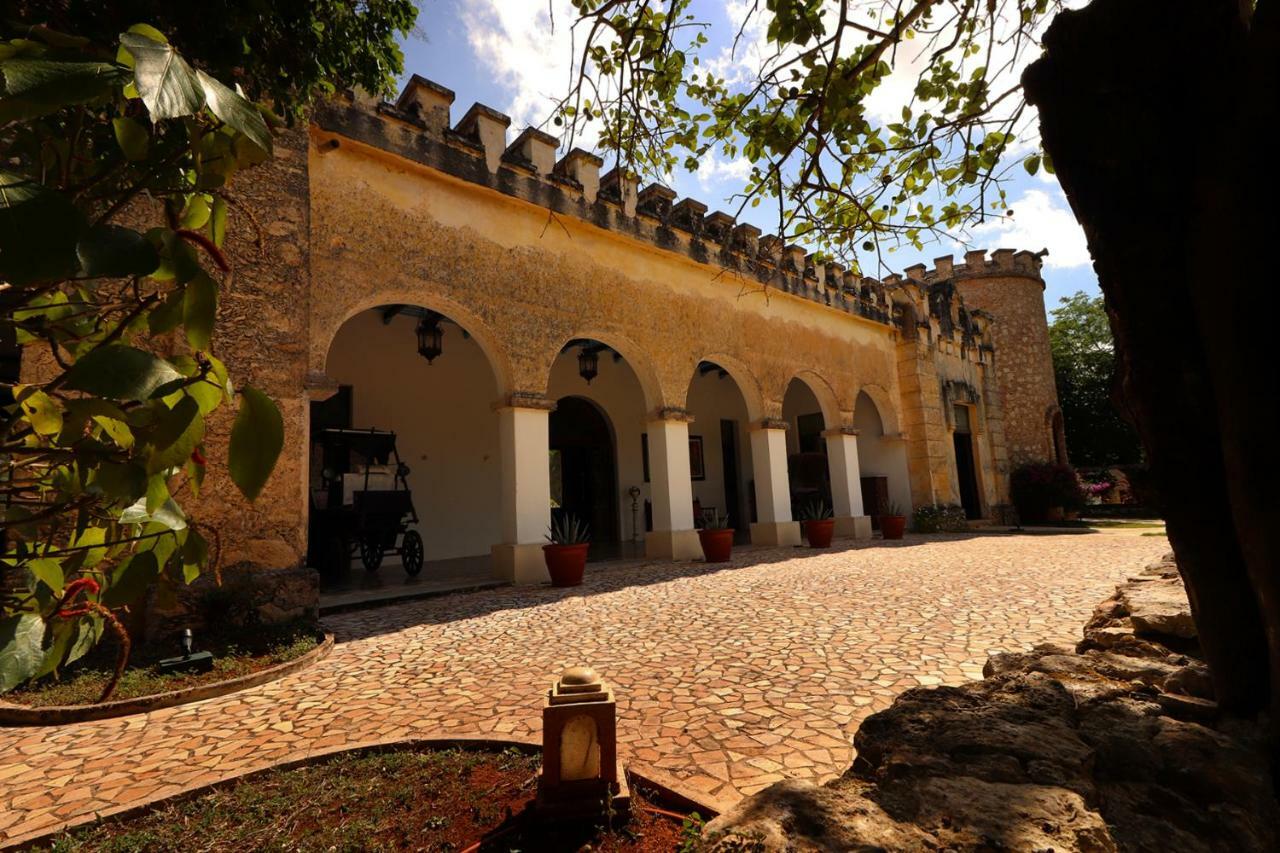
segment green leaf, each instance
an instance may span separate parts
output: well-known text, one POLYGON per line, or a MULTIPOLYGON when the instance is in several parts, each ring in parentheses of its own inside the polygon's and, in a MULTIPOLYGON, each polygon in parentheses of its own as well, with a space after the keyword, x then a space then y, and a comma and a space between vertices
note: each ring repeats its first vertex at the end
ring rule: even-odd
POLYGON ((106 495, 119 501, 133 503, 145 494, 148 480, 146 471, 141 465, 132 463, 119 464, 113 463, 103 463, 98 469, 94 483, 106 495))
POLYGON ((204 104, 204 95, 194 72, 171 45, 157 42, 139 33, 123 33, 120 42, 134 59, 134 85, 150 113, 153 122, 171 118, 180 118, 198 113, 204 104))
POLYGON ((197 69, 196 76, 203 91, 206 104, 212 113, 226 124, 250 139, 265 155, 272 151, 271 136, 262 115, 252 103, 214 78, 197 69))
POLYGON ((210 230, 210 235, 215 245, 221 247, 225 239, 227 214, 227 205, 224 199, 219 196, 214 199, 211 213, 210 230))
POLYGON ((80 235, 88 227, 84 215, 62 194, 48 189, 30 178, 0 169, 0 279, 15 284, 70 275, 78 265, 75 250, 80 235))
POLYGON ((142 597, 159 576, 160 567, 154 552, 150 550, 137 551, 111 575, 101 596, 101 603, 108 608, 115 608, 131 604, 142 597))
POLYGON ((217 283, 206 273, 202 271, 191 280, 186 289, 183 312, 183 321, 188 341, 192 348, 198 350, 208 350, 215 323, 218 297, 217 283))
POLYGON ((75 626, 75 637, 65 658, 64 665, 69 665, 85 655, 98 643, 104 631, 105 623, 102 617, 94 612, 78 619, 75 626))
POLYGON ((155 525, 157 529, 180 530, 185 529, 187 525, 186 519, 180 507, 171 499, 166 500, 155 512, 148 512, 146 504, 146 497, 142 497, 122 512, 120 518, 120 524, 130 524, 155 525))
POLYGON ((121 400, 144 401, 165 384, 183 379, 181 374, 165 361, 147 352, 126 345, 114 344, 93 350, 78 360, 67 373, 67 388, 111 399, 121 400))
POLYGON ((1039 170, 1041 163, 1041 157, 1038 155, 1032 155, 1023 160, 1023 165, 1028 174, 1035 175, 1039 170))
POLYGON ((283 419, 274 402, 262 392, 252 387, 245 387, 241 393, 241 404, 232 429, 228 457, 231 478, 245 497, 252 501, 258 496, 265 485, 283 448, 284 434, 283 419))
POLYGON ((160 262, 159 254, 144 235, 125 227, 110 224, 94 226, 82 236, 76 247, 82 275, 88 277, 117 277, 149 275, 156 270, 160 262))
POLYGON ((65 583, 62 566, 58 560, 50 558, 38 558, 27 562, 27 568, 35 579, 49 587, 55 595, 61 594, 65 583))
POLYGON ((142 124, 129 117, 117 117, 112 120, 115 134, 118 143, 127 160, 134 162, 145 160, 149 148, 150 136, 142 124))
POLYGON ((44 435, 56 435, 63 429, 63 415, 62 410, 55 400, 41 391, 25 387, 17 396, 23 415, 37 434, 44 435))
POLYGON ((106 530, 102 527, 88 527, 70 542, 71 547, 83 549, 88 548, 83 552, 84 558, 80 568, 91 568, 97 565, 106 555, 107 547, 91 547, 104 544, 106 536, 106 530))
POLYGON ((169 293, 164 302, 149 312, 147 316, 148 328, 153 335, 162 334, 172 330, 182 321, 185 301, 185 288, 179 287, 169 293))
POLYGON ((0 619, 0 693, 6 692, 30 679, 38 672, 44 657, 43 640, 46 626, 40 615, 33 613, 19 613, 0 619))
POLYGON ((68 106, 87 103, 110 97, 115 89, 127 79, 125 72, 113 63, 59 61, 28 57, 15 57, 0 62, 0 118, 0 124, 16 120, 30 119, 51 113, 68 106))
MULTIPOLYGON (((148 463, 149 472, 153 473, 167 469, 184 465, 194 449, 204 437, 205 427, 198 402, 192 396, 183 396, 181 400, 163 416, 152 438, 154 448, 148 463)), ((152 510, 155 506, 149 499, 147 509, 152 510)))

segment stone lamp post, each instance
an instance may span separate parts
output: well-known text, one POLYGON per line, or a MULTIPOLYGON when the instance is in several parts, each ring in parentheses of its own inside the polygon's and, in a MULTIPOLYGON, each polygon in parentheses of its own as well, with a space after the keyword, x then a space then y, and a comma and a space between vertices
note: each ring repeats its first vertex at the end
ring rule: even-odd
POLYGON ((597 817, 608 809, 616 813, 626 811, 629 801, 625 783, 618 772, 616 750, 616 703, 613 694, 593 669, 584 665, 565 669, 548 692, 543 710, 543 764, 538 783, 536 810, 545 817, 597 817))

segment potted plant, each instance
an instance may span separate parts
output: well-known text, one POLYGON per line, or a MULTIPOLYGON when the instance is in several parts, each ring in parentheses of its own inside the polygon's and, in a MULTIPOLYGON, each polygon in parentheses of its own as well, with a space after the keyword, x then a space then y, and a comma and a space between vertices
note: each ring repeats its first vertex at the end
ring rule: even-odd
POLYGON ((713 563, 729 562, 730 558, 735 530, 728 526, 729 516, 716 513, 703 519, 703 527, 697 530, 706 562, 713 563))
POLYGON ((890 500, 884 514, 880 515, 879 519, 882 538, 886 540, 899 540, 903 538, 906 524, 906 517, 897 503, 890 500))
POLYGON ((569 512, 553 519, 547 535, 548 544, 543 546, 544 556, 553 587, 576 587, 582 583, 590 540, 589 526, 569 512))
POLYGON ((821 499, 815 499, 802 506, 798 517, 802 522, 806 538, 811 548, 825 548, 830 547, 834 530, 834 519, 830 509, 821 499))

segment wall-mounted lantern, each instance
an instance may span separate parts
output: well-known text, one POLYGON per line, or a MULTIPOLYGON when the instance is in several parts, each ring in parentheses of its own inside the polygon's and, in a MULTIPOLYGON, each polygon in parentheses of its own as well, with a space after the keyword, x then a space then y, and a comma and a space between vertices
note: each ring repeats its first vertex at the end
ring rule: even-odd
POLYGON ((607 800, 613 802, 613 810, 625 809, 628 801, 618 779, 616 749, 616 703, 613 694, 591 667, 577 666, 566 669, 548 692, 543 710, 543 765, 538 784, 537 810, 548 817, 599 816, 607 800))
POLYGON ((431 364, 435 358, 442 354, 443 332, 440 315, 429 313, 420 319, 416 329, 417 352, 431 364))
POLYGON ((598 364, 599 360, 598 349, 593 346, 587 345, 581 347, 578 354, 579 374, 589 385, 598 374, 598 364))

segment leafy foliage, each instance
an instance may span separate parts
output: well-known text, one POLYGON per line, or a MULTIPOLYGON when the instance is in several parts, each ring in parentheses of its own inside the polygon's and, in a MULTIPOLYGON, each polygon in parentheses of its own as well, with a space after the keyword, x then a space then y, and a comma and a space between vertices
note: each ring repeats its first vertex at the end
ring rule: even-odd
POLYGON ((1140 443, 1136 432, 1118 411, 1112 395, 1113 379, 1116 372, 1116 358, 1110 325, 1102 298, 1080 292, 1061 300, 1061 305, 1053 311, 1049 332, 1057 389, 1071 459, 1076 465, 1091 466, 1137 463, 1141 457, 1140 443))
POLYGON ((209 0, 201 3, 158 2, 153 0, 17 0, 20 20, 39 20, 56 29, 70 30, 104 44, 139 21, 148 21, 166 35, 181 55, 196 59, 211 80, 226 81, 232 91, 239 86, 252 101, 270 103, 276 112, 286 115, 299 113, 313 96, 334 92, 336 85, 359 86, 376 93, 389 94, 404 61, 395 34, 412 30, 418 10, 413 0, 209 0))
POLYGON ((1023 522, 1046 521, 1050 508, 1060 507, 1068 511, 1081 509, 1085 504, 1085 495, 1074 469, 1070 465, 1050 463, 1030 463, 1013 470, 1010 481, 1010 496, 1023 522))
MULTIPOLYGON (((198 493, 208 463, 203 448, 208 417, 237 398, 226 367, 212 352, 218 297, 231 267, 223 252, 227 182, 271 154, 271 138, 264 116, 252 102, 189 65, 155 28, 139 24, 109 46, 39 28, 0 44, 0 163, 0 299, 33 381, 11 386, 11 401, 0 413, 0 454, 6 460, 0 488, 4 583, 0 601, 0 692, 57 669, 89 652, 108 624, 128 643, 114 610, 138 603, 153 586, 189 583, 211 564, 206 532, 179 506, 180 495, 198 493)), ((280 414, 264 393, 245 387, 227 464, 247 498, 256 497, 281 451, 280 414)))
MULTIPOLYGON (((575 0, 575 81, 552 120, 570 135, 595 132, 627 168, 661 179, 679 165, 693 172, 714 153, 752 165, 739 208, 767 203, 778 209, 778 234, 786 240, 802 238, 858 270, 862 254, 876 256, 904 244, 920 248, 931 237, 953 234, 965 224, 994 215, 1010 215, 1001 184, 1009 167, 1004 161, 1029 123, 1017 75, 1024 53, 1034 47, 1039 25, 1061 6, 1058 0, 992 0, 988 3, 878 0, 770 0, 745 3, 730 56, 704 57, 710 23, 699 19, 690 0, 575 0)), ((1020 161, 1025 171, 1053 170, 1047 153, 1033 150, 1020 161)))
POLYGON ((590 542, 590 532, 588 524, 572 513, 555 513, 546 537, 549 543, 557 545, 571 545, 584 544, 590 542))
POLYGON ((967 532, 970 528, 963 508, 953 504, 948 505, 939 504, 916 507, 913 513, 913 529, 919 533, 956 532, 967 532))

